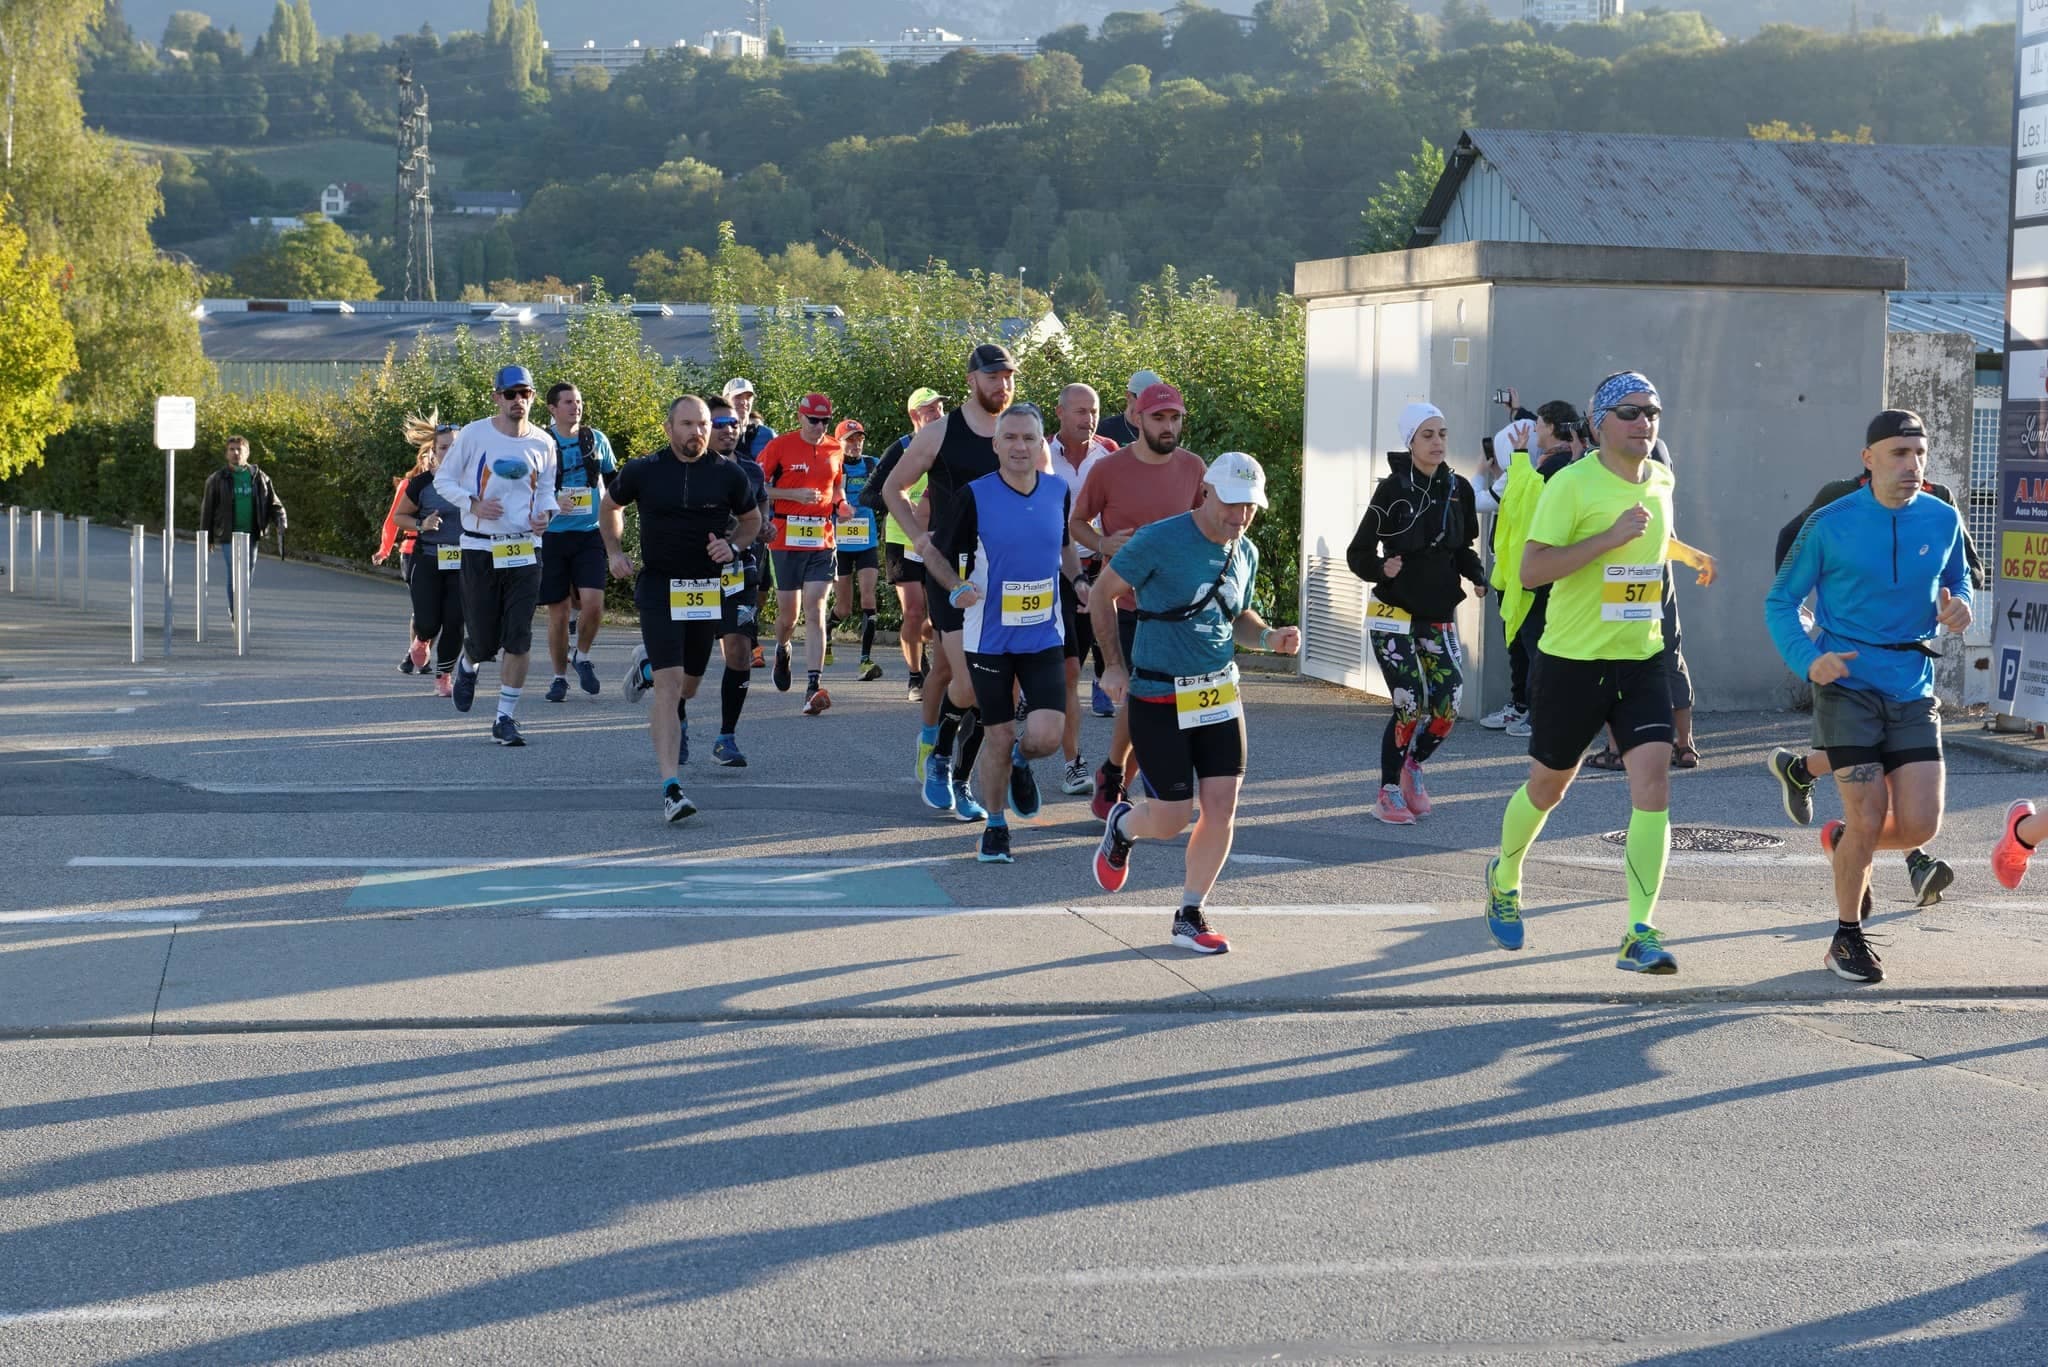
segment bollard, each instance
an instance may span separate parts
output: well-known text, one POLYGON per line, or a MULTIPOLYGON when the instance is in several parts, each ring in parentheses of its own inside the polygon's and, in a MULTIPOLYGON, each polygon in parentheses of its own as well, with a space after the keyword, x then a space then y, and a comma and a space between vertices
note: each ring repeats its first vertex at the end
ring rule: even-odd
POLYGON ((30 521, 30 573, 32 595, 40 595, 40 559, 43 543, 43 515, 41 509, 31 510, 30 521))
POLYGON ((144 637, 144 569, 146 554, 146 530, 140 523, 132 526, 130 558, 130 598, 131 664, 140 664, 143 659, 144 637))
POLYGON ((10 505, 8 509, 7 562, 8 594, 18 593, 19 566, 18 559, 19 519, 21 509, 16 505, 10 505))
POLYGON ((204 644, 207 606, 207 569, 208 535, 204 528, 195 531, 195 642, 204 644))
POLYGON ((234 621, 237 656, 246 655, 250 609, 250 585, 249 562, 251 550, 251 534, 237 531, 232 534, 231 547, 231 574, 235 603, 234 621))
POLYGON ((77 519, 79 538, 78 565, 78 605, 82 612, 87 606, 89 575, 89 535, 91 527, 91 517, 82 516, 77 519))
POLYGON ((53 599, 60 607, 63 603, 62 574, 64 558, 64 529, 66 518, 60 512, 53 514, 53 599))

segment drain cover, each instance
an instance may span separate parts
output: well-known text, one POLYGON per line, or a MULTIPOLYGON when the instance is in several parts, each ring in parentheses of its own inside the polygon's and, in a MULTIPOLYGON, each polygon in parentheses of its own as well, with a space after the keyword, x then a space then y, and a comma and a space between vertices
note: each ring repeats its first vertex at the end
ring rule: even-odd
MULTIPOLYGON (((1688 826, 1672 826, 1671 831, 1671 847, 1677 851, 1725 853, 1758 851, 1782 848, 1785 841, 1780 837, 1766 833, 1714 827, 1688 826)), ((1619 830, 1606 833, 1602 838, 1619 846, 1626 843, 1627 831, 1619 830)))

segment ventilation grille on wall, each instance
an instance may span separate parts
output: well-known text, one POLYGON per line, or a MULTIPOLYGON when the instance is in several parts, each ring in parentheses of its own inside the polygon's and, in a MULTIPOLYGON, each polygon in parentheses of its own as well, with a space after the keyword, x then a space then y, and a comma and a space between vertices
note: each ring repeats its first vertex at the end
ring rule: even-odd
POLYGON ((1331 681, 1362 686, 1365 639, 1364 626, 1366 587, 1342 560, 1313 555, 1306 558, 1305 591, 1305 673, 1331 681))

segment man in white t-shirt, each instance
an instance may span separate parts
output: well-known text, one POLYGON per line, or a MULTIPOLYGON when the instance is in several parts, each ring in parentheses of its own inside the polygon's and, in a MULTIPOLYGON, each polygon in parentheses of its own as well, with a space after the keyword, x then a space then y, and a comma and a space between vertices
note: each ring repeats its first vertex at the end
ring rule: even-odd
MULTIPOLYGON (((1052 473, 1067 486, 1070 502, 1077 502, 1088 474, 1118 447, 1115 443, 1097 432, 1101 404, 1097 392, 1089 385, 1074 382, 1062 390, 1057 403, 1058 430, 1048 442, 1052 473)), ((1063 745, 1065 763, 1061 783, 1062 791, 1071 795, 1087 792, 1091 786, 1091 774, 1079 750, 1082 710, 1077 690, 1081 664, 1095 648, 1090 615, 1062 598, 1062 609, 1066 616, 1066 717, 1063 745)), ((1093 691, 1100 700, 1095 709, 1099 715, 1114 715, 1100 684, 1100 658, 1098 653, 1093 691)), ((1102 565, 1098 557, 1084 568, 1084 577, 1090 578, 1102 565)))
POLYGON ((555 480, 556 444, 550 433, 526 421, 536 393, 527 369, 514 365, 499 370, 494 390, 497 413, 462 427, 435 474, 435 489, 462 511, 462 587, 466 642, 456 667, 451 693, 458 711, 469 712, 476 691, 479 666, 504 652, 498 708, 491 737, 502 746, 524 746, 514 718, 528 666, 542 573, 537 546, 556 505, 555 480))

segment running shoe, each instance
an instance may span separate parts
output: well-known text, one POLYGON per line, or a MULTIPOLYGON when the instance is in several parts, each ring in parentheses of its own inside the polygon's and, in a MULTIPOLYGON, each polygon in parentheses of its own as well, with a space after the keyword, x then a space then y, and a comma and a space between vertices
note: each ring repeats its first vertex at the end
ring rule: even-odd
POLYGON ((470 711, 473 703, 478 681, 478 671, 461 669, 459 663, 453 673, 453 683, 451 689, 451 696, 457 711, 463 713, 470 711))
POLYGON ((1529 714, 1525 709, 1506 724, 1504 731, 1507 736, 1515 738, 1530 738, 1533 734, 1533 727, 1529 718, 1529 714))
POLYGON ((1128 859, 1133 842, 1116 834, 1116 822, 1124 813, 1132 810, 1131 803, 1119 801, 1112 808, 1109 817, 1105 820, 1104 831, 1094 856, 1093 869, 1096 883, 1105 891, 1114 893, 1121 890, 1128 878, 1128 859))
POLYGON ((404 672, 424 671, 427 665, 429 657, 429 647, 427 642, 416 639, 411 645, 407 658, 408 662, 415 668, 404 672))
POLYGON ((773 683, 778 692, 790 691, 792 680, 790 652, 786 646, 776 646, 772 676, 773 683))
POLYGON ((1884 976, 1880 958, 1872 948, 1861 925, 1851 926, 1838 924, 1824 959, 1824 966, 1836 976, 1848 981, 1868 984, 1881 982, 1884 976))
POLYGON ((1432 806, 1422 781, 1422 769, 1410 760, 1403 764, 1400 776, 1400 793, 1409 811, 1417 818, 1425 817, 1431 814, 1432 806))
POLYGON ((991 825, 985 828, 982 834, 977 858, 980 863, 999 863, 1010 864, 1015 862, 1010 848, 1010 832, 1008 827, 991 825))
POLYGON ((861 661, 857 677, 859 681, 868 682, 880 680, 883 676, 883 668, 870 659, 861 661))
POLYGON ((1481 717, 1478 722, 1484 729, 1495 730, 1505 730, 1511 722, 1524 714, 1524 710, 1511 702, 1494 712, 1481 717))
POLYGON ((1381 785, 1372 813, 1380 822, 1400 826, 1411 826, 1416 824, 1416 815, 1408 808, 1401 786, 1381 785))
POLYGON ((561 703, 565 701, 568 689, 566 677, 556 677, 551 682, 545 694, 545 701, 552 703, 561 703))
POLYGON ((747 767, 747 760, 737 746, 735 737, 730 736, 721 736, 715 740, 711 753, 715 762, 721 766, 741 768, 747 767))
POLYGON ((670 823, 676 823, 695 814, 698 808, 684 793, 679 781, 671 781, 665 785, 663 796, 663 812, 665 820, 670 823))
POLYGON ((1799 758, 1795 752, 1783 746, 1774 749, 1765 761, 1767 769, 1777 781, 1781 791, 1783 807, 1789 819, 1799 826, 1809 826, 1813 822, 1812 782, 1801 784, 1793 775, 1792 768, 1799 758))
POLYGON ((765 667, 763 648, 757 643, 752 646, 750 668, 754 670, 759 670, 765 667))
POLYGON ((2009 889, 2017 889, 2025 876, 2033 850, 2020 842, 2016 827, 2022 820, 2035 815, 2036 809, 2030 801, 2020 799, 2009 806, 2004 818, 2002 832, 1991 855, 1992 870, 2000 884, 2009 889))
POLYGON ((1676 957, 1663 947, 1661 930, 1651 925, 1639 922, 1634 924, 1622 942, 1616 962, 1617 969, 1655 975, 1671 975, 1677 972, 1676 957))
POLYGON ((1009 807, 1019 818, 1028 819, 1038 816, 1042 803, 1039 788, 1030 764, 1019 753, 1013 752, 1011 771, 1008 784, 1009 807))
POLYGON ((444 673, 437 675, 435 686, 436 696, 443 698, 448 698, 452 696, 452 680, 449 674, 444 673))
POLYGON ((929 757, 936 748, 935 744, 926 742, 920 738, 916 744, 916 755, 914 764, 913 779, 917 782, 923 782, 929 757))
POLYGON ((1115 709, 1109 696, 1101 686, 1100 680, 1091 682, 1091 710, 1097 717, 1114 717, 1115 709))
POLYGON ((1106 819, 1112 806, 1123 798, 1125 790, 1120 780, 1112 780, 1105 764, 1096 769, 1093 779, 1093 794, 1091 800, 1091 812, 1099 819, 1106 819))
POLYGON ((595 667, 587 657, 578 657, 574 663, 579 685, 585 693, 594 696, 600 694, 601 686, 595 667))
POLYGON ((1917 850, 1908 852, 1905 857, 1910 881, 1917 897, 1916 906, 1923 909, 1940 903, 1942 893, 1954 882, 1954 870, 1946 862, 1917 850))
POLYGON ((413 655, 409 652, 402 656, 397 666, 398 672, 404 675, 410 675, 415 672, 416 666, 413 655))
POLYGON ((924 680, 922 675, 912 674, 908 679, 906 689, 906 701, 913 703, 921 703, 923 699, 924 680))
POLYGON ((513 718, 500 714, 494 720, 491 732, 492 737, 501 747, 523 747, 525 743, 513 718))
POLYGON ((826 642, 822 664, 828 667, 836 663, 834 647, 828 635, 826 642))
POLYGON ((639 704, 651 687, 651 680, 648 676, 648 657, 644 643, 636 645, 630 659, 623 687, 624 694, 629 704, 639 704))
POLYGON ((820 715, 831 707, 832 700, 828 691, 822 687, 806 690, 805 700, 801 715, 810 716, 820 715))
POLYGON ((1839 819, 1832 819, 1823 824, 1819 836, 1819 842, 1825 854, 1832 858, 1835 851, 1835 846, 1841 834, 1845 829, 1845 822, 1839 819))
POLYGON ((985 821, 988 813, 973 794, 970 781, 957 780, 952 784, 953 811, 957 819, 963 822, 985 821))
POLYGON ((1519 890, 1501 891, 1495 887, 1495 874, 1500 861, 1497 857, 1489 860, 1485 872, 1485 882, 1488 894, 1486 921, 1490 934, 1501 949, 1518 952, 1524 946, 1524 931, 1519 890))
POLYGON ((1229 953, 1230 945, 1227 939, 1210 928, 1202 911, 1197 908, 1183 908, 1174 918, 1171 941, 1176 945, 1204 955, 1229 953))
POLYGON ((679 764, 687 765, 690 753, 689 732, 688 721, 681 722, 679 744, 679 764))
POLYGON ((1089 792, 1092 786, 1090 770, 1083 758, 1077 756, 1075 760, 1064 767, 1061 782, 1062 792, 1068 795, 1077 795, 1089 792))
POLYGON ((927 806, 935 810, 950 812, 955 809, 951 771, 951 756, 921 744, 919 749, 927 751, 924 764, 921 795, 927 806))

